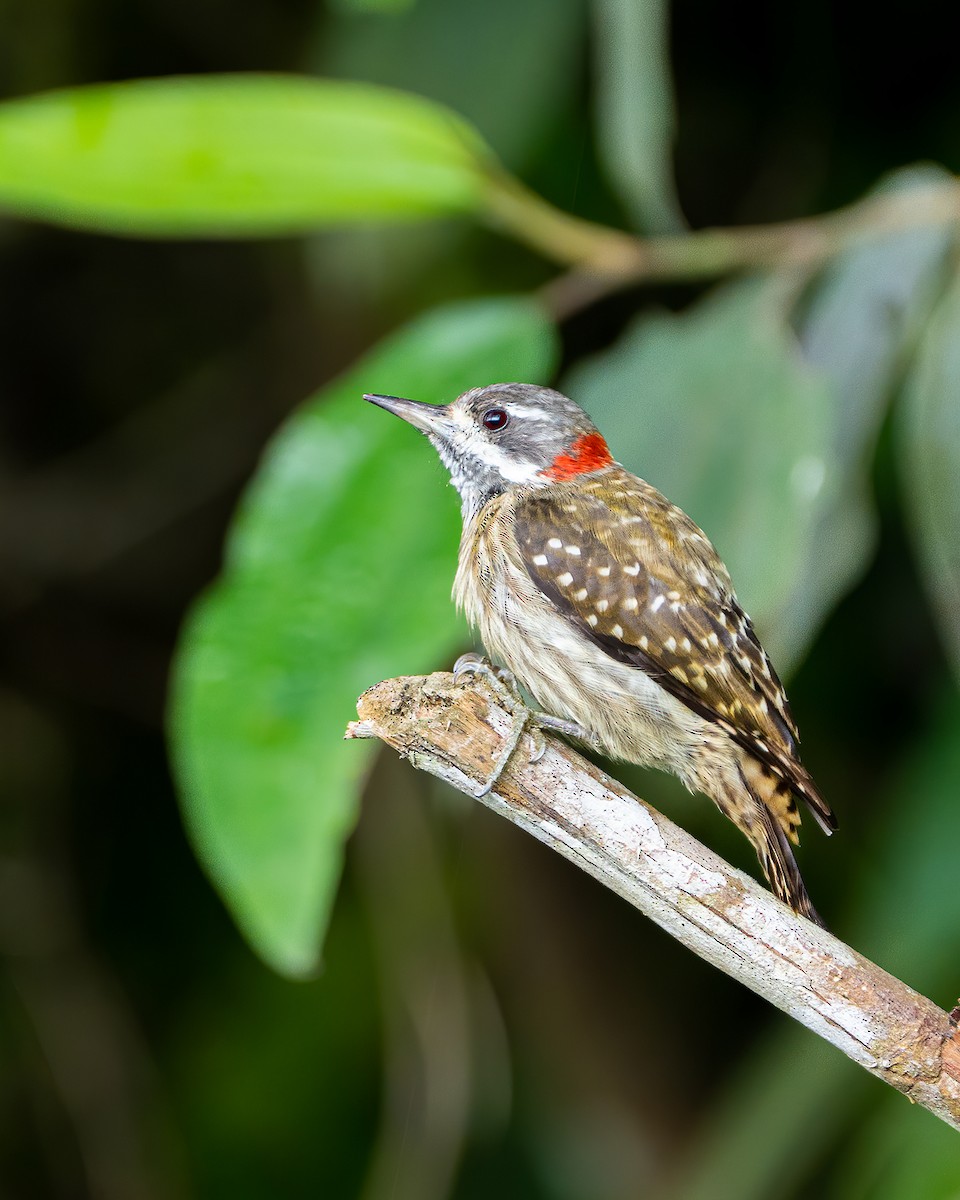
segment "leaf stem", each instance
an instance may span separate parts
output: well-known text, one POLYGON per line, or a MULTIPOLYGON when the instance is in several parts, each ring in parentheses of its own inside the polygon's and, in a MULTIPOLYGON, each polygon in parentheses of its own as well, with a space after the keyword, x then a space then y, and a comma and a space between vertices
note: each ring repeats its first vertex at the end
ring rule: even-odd
POLYGON ((493 226, 521 241, 548 258, 576 268, 611 277, 618 277, 626 270, 642 269, 646 258, 646 242, 626 232, 573 216, 554 206, 505 172, 494 169, 487 175, 486 217, 493 226))
POLYGON ((488 175, 487 214, 490 222, 549 258, 573 268, 543 288, 543 300, 559 318, 615 289, 647 282, 691 282, 756 268, 815 265, 858 242, 908 229, 960 222, 960 181, 921 186, 874 196, 829 213, 776 224, 711 228, 686 233, 643 238, 572 216, 553 206, 509 176, 494 172, 488 175))

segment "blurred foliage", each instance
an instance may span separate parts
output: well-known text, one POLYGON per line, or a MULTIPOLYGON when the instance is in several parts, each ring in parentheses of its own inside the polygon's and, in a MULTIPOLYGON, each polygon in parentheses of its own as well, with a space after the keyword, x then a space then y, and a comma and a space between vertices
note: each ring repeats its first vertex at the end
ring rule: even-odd
POLYGON ((230 899, 245 930, 268 959, 292 974, 308 972, 316 960, 317 929, 325 926, 341 866, 341 845, 355 823, 358 791, 370 748, 343 742, 344 708, 379 673, 401 673, 410 656, 425 662, 442 661, 465 637, 449 600, 449 570, 459 538, 458 506, 453 496, 437 495, 437 472, 427 443, 411 446, 402 423, 381 421, 371 412, 357 421, 357 399, 364 389, 398 388, 434 402, 468 389, 480 374, 546 381, 554 368, 553 330, 543 313, 524 300, 487 300, 435 310, 386 342, 292 417, 272 442, 233 525, 223 576, 186 628, 172 711, 188 820, 201 857, 230 899), (418 563, 415 587, 388 584, 407 577, 410 562, 418 563), (384 492, 401 500, 384 506, 384 492))
POLYGON ((670 8, 666 0, 594 0, 596 15, 597 139, 608 173, 641 231, 653 233, 673 232, 683 227, 674 181, 672 155, 675 132, 668 43, 670 8))
MULTIPOLYGON (((819 907, 843 937, 948 1008, 960 987, 956 780, 960 774, 960 306, 955 225, 898 228, 706 288, 667 282, 602 289, 578 264, 616 261, 619 225, 684 239, 682 208, 700 226, 800 217, 875 191, 955 184, 960 106, 949 38, 931 39, 932 9, 881 28, 865 8, 749 6, 739 12, 645 1, 245 0, 233 7, 51 4, 42 21, 24 0, 0 0, 0 254, 2 258, 0 557, 5 626, 0 714, 0 1193, 14 1197, 332 1196, 578 1200, 824 1197, 945 1200, 960 1191, 956 1135, 683 951, 595 885, 468 802, 340 735, 360 689, 386 675, 447 665, 469 639, 449 603, 458 508, 429 446, 358 399, 371 389, 435 400, 502 378, 557 381, 590 409, 621 459, 684 505, 714 538, 790 685, 808 762, 842 820, 831 844, 810 836, 804 866, 819 907), (182 622, 170 700, 171 745, 189 839, 243 931, 265 960, 300 982, 275 976, 243 947, 195 866, 176 818, 160 728, 171 655, 182 622)), ((631 773, 631 781, 735 860, 749 862, 742 843, 703 802, 680 801, 663 777, 631 773)))
POLYGON ((529 0, 520 6, 511 0, 489 0, 481 6, 466 0, 414 0, 386 22, 363 15, 363 4, 343 4, 322 23, 313 57, 319 73, 411 91, 449 107, 472 124, 510 170, 523 170, 533 159, 563 107, 570 102, 571 82, 581 66, 585 19, 584 0, 529 0))
MULTIPOLYGON (((871 466, 879 433, 916 341, 950 269, 953 234, 949 229, 920 228, 882 237, 838 256, 811 286, 794 320, 804 359, 830 382, 829 416, 832 452, 837 458, 837 488, 825 505, 783 613, 784 653, 792 662, 835 603, 864 573, 876 549, 877 524, 870 489, 871 466)), ((899 170, 882 181, 875 193, 949 180, 948 172, 932 166, 899 170)))
POLYGON ((947 648, 960 673, 960 537, 960 405, 957 392, 960 385, 960 342, 956 336, 960 319, 960 276, 955 276, 947 293, 941 298, 921 339, 915 368, 906 391, 902 434, 904 443, 903 465, 911 516, 916 528, 921 565, 928 582, 947 648))
POLYGON ((251 75, 139 82, 63 91, 8 103, 0 111, 0 205, 14 213, 115 232, 168 235, 249 235, 294 232, 327 221, 359 221, 469 210, 478 205, 481 191, 479 149, 453 115, 412 96, 330 81, 251 75))

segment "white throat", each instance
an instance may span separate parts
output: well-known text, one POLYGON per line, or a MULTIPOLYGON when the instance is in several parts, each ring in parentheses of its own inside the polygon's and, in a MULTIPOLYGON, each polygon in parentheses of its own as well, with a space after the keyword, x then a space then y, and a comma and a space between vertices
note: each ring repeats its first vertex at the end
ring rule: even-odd
POLYGON ((460 494, 465 518, 479 510, 491 494, 503 490, 505 485, 544 484, 548 481, 543 478, 539 464, 509 454, 480 435, 466 437, 462 446, 453 447, 443 440, 431 438, 441 460, 450 473, 451 483, 460 494))

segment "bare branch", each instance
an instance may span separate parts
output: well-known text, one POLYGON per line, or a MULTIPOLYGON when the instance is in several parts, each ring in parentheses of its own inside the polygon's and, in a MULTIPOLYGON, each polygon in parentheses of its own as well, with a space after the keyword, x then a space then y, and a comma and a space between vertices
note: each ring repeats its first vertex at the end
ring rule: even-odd
POLYGON ((450 674, 390 679, 366 691, 358 703, 359 720, 349 727, 347 737, 379 737, 408 760, 476 798, 563 855, 634 905, 694 952, 788 1013, 875 1075, 960 1130, 960 1034, 950 1015, 825 931, 793 913, 756 882, 730 866, 563 743, 548 736, 545 751, 537 761, 532 738, 524 737, 492 794, 478 795, 514 718, 480 678, 456 684, 450 674))

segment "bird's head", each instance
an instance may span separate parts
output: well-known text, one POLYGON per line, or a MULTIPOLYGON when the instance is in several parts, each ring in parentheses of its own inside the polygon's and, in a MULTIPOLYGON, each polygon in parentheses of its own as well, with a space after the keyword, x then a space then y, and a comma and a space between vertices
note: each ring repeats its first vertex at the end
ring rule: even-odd
POLYGON ((557 391, 531 384, 505 383, 470 390, 445 406, 384 395, 368 394, 363 398, 399 416, 427 435, 437 450, 466 506, 472 509, 515 484, 543 485, 603 469, 613 463, 605 440, 579 405, 557 391))

